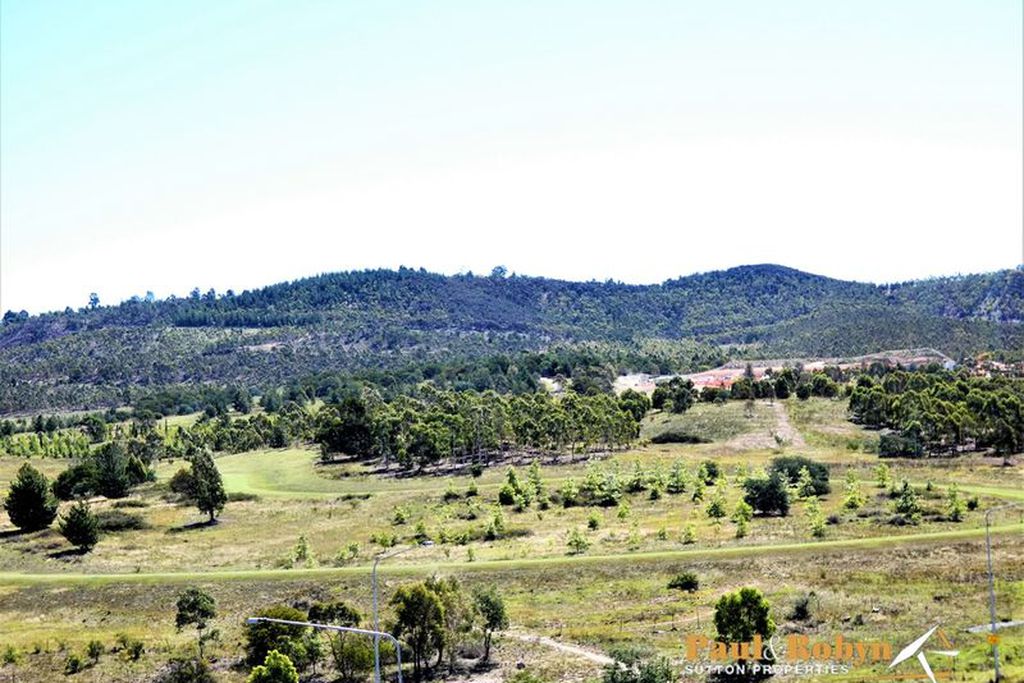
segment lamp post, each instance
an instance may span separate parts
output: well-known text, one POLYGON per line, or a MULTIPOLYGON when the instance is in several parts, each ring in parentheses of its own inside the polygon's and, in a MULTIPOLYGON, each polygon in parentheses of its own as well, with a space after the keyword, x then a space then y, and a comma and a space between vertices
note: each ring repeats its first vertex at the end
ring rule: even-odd
POLYGON ((392 641, 395 647, 397 663, 398 683, 402 683, 402 673, 401 650, 399 641, 389 633, 371 630, 317 623, 286 620, 262 617, 251 617, 246 619, 246 624, 256 624, 262 622, 275 623, 287 625, 342 632, 347 632, 373 636, 375 644, 379 641, 379 637, 384 637, 392 641))
MULTIPOLYGON (((424 541, 418 546, 412 546, 389 553, 385 553, 375 556, 371 574, 372 586, 372 600, 374 627, 374 631, 380 633, 378 599, 377 567, 381 560, 391 558, 420 547, 426 547, 434 545, 432 541, 424 541)), ((374 683, 381 683, 380 668, 379 639, 380 635, 374 636, 374 683)))
POLYGON ((990 640, 992 647, 994 666, 994 681, 998 683, 1001 679, 999 667, 999 656, 998 639, 996 623, 996 610, 991 545, 990 526, 992 513, 1007 509, 1021 507, 1020 503, 1012 503, 991 508, 986 511, 985 518, 987 563, 989 587, 989 601, 991 628, 990 640))

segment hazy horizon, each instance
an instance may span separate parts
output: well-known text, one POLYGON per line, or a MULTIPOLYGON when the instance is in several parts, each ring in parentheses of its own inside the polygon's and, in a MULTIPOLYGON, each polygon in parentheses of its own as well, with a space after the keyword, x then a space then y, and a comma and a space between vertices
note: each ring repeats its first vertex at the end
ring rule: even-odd
POLYGON ((183 0, 175 3, 41 3, 0 1, 0 310, 42 311, 84 306, 91 291, 110 304, 152 291, 161 298, 199 288, 240 291, 326 272, 416 264, 437 273, 487 272, 498 263, 518 273, 578 281, 611 279, 640 285, 749 263, 777 263, 839 279, 881 283, 1014 268, 1024 260, 1022 7, 1016 0, 971 3, 934 1, 677 3, 648 0, 619 7, 568 0, 510 7, 451 2, 421 7, 383 1, 372 5, 183 0))

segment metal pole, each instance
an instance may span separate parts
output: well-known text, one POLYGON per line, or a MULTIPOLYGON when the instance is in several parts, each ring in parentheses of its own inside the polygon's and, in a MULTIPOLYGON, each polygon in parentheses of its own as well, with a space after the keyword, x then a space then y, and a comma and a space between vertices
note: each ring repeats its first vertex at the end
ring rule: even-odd
POLYGON ((989 586, 989 600, 991 627, 992 646, 994 666, 994 679, 995 683, 999 683, 1000 679, 999 660, 999 652, 996 631, 996 613, 994 583, 994 577, 992 561, 990 529, 990 514, 998 508, 994 508, 987 511, 985 517, 987 562, 989 586))
MULTIPOLYGON (((374 560, 372 571, 372 599, 374 626, 374 631, 379 631, 378 595, 377 580, 377 567, 379 562, 382 557, 378 555, 374 560)), ((379 636, 374 635, 374 683, 380 683, 380 665, 379 642, 379 636)))
POLYGON ((987 563, 989 587, 989 599, 991 630, 990 636, 992 647, 994 667, 994 682, 998 683, 1001 679, 999 664, 999 653, 996 620, 996 609, 994 583, 994 576, 992 560, 990 526, 990 521, 992 513, 1006 509, 1020 507, 1018 502, 1004 505, 997 506, 986 511, 985 518, 987 563))
POLYGON ((398 683, 403 683, 401 664, 401 648, 400 643, 394 636, 389 633, 372 630, 317 623, 286 620, 262 617, 251 617, 246 620, 247 623, 252 624, 263 622, 276 623, 318 629, 355 633, 373 636, 375 641, 381 637, 389 639, 395 646, 398 667, 397 678, 398 683))

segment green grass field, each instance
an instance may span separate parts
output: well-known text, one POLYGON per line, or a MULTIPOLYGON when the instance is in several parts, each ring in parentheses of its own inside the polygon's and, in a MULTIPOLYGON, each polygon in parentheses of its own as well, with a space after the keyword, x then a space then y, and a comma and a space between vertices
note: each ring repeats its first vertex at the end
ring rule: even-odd
MULTIPOLYGON (((243 672, 230 669, 244 614, 277 601, 307 601, 337 594, 368 610, 367 575, 373 556, 384 549, 378 538, 394 535, 400 545, 415 544, 424 532, 436 543, 387 562, 386 587, 432 574, 455 574, 471 585, 497 583, 509 594, 513 630, 601 651, 617 642, 641 640, 678 659, 684 634, 697 630, 710 635, 713 604, 723 592, 745 585, 759 586, 770 598, 777 622, 816 633, 901 641, 921 633, 940 617, 964 651, 955 680, 984 680, 984 637, 963 635, 962 628, 985 621, 984 509, 1024 499, 1020 467, 1000 467, 1001 460, 973 456, 951 460, 888 461, 896 480, 907 479, 920 491, 925 514, 919 526, 893 526, 888 493, 874 485, 873 434, 847 422, 841 401, 758 403, 750 416, 742 404, 698 405, 682 416, 655 414, 644 425, 644 435, 680 428, 702 434, 711 443, 651 445, 603 456, 596 462, 627 477, 637 462, 647 471, 681 462, 691 473, 706 459, 718 461, 726 476, 695 502, 689 492, 652 499, 645 493, 627 494, 619 507, 514 510, 495 503, 506 466, 489 467, 477 480, 469 476, 382 477, 359 465, 319 465, 315 451, 297 448, 217 457, 227 491, 246 499, 228 503, 217 525, 203 526, 200 512, 168 498, 163 484, 182 463, 162 463, 158 482, 133 494, 137 506, 122 509, 141 518, 146 528, 106 535, 88 555, 75 555, 55 529, 20 535, 6 521, 0 530, 0 649, 9 645, 21 653, 21 663, 0 671, 17 671, 18 680, 45 681, 60 673, 65 654, 95 636, 111 644, 118 633, 144 638, 148 652, 141 662, 128 664, 111 654, 75 680, 138 680, 188 640, 173 630, 174 594, 192 582, 209 587, 221 604, 220 674, 225 681, 244 681, 243 672), (795 502, 788 517, 754 518, 746 537, 738 538, 728 517, 717 524, 705 513, 709 499, 722 494, 729 513, 741 497, 740 478, 767 465, 777 454, 802 454, 829 464, 833 492, 820 500, 823 514, 835 516, 822 539, 812 537, 802 501, 795 502), (964 497, 976 495, 980 506, 956 524, 943 515, 948 487, 955 481, 964 497), (819 603, 812 625, 787 622, 786 614, 798 594, 814 591, 819 603), (667 590, 668 578, 683 567, 701 575, 701 589, 692 596, 667 590), (858 511, 843 509, 843 480, 852 469, 868 502, 858 511), (584 555, 567 555, 566 533, 579 528, 591 544, 584 555), (482 531, 499 510, 509 534, 500 540, 484 541, 482 531), (310 561, 294 563, 294 548, 302 535, 312 551, 310 561), (682 542, 688 524, 695 530, 694 543, 682 542), (773 440, 789 428, 792 438, 773 440)), ((995 519, 1001 617, 1021 619, 1024 612, 1024 541, 1019 513, 1007 513, 995 519)), ((596 664, 507 637, 498 655, 504 669, 523 657, 550 679, 596 677, 596 664)), ((557 490, 568 477, 582 482, 589 464, 565 459, 541 467, 546 490, 557 490)), ((9 482, 21 461, 0 457, 0 482, 9 482)), ((1017 647, 1006 652, 1009 670, 1020 677, 1023 652, 1017 647)), ((69 463, 36 459, 32 462, 52 477, 69 463)), ((92 505, 99 511, 114 504, 98 498, 92 505)))

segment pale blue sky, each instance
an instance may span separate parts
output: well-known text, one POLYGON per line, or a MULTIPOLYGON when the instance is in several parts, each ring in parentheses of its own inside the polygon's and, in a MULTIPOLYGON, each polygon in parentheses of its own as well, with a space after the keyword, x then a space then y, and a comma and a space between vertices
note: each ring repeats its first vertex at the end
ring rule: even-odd
POLYGON ((109 304, 143 292, 184 294, 193 287, 239 290, 326 271, 405 264, 445 272, 486 272, 497 263, 524 274, 647 282, 746 263, 777 262, 833 276, 877 282, 1012 267, 1022 261, 1022 3, 1018 0, 735 0, 691 2, 404 2, 0 0, 0 309, 43 310, 84 305, 91 290, 109 304))

